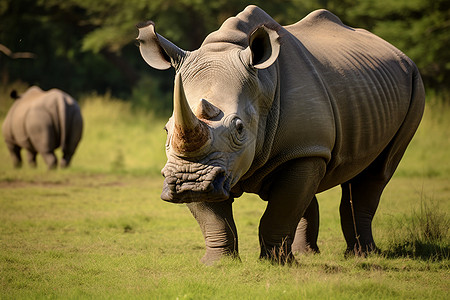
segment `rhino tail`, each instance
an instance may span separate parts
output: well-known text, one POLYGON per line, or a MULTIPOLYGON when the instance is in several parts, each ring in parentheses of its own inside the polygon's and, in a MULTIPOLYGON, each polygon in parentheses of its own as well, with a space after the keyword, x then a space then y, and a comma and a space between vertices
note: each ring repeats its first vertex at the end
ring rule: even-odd
POLYGON ((10 97, 15 100, 19 99, 20 97, 17 92, 16 90, 12 90, 10 94, 10 97))

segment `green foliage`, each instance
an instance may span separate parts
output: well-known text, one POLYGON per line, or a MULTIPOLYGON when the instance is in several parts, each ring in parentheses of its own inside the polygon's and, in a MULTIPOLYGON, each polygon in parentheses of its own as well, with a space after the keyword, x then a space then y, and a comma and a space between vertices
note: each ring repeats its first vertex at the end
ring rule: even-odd
POLYGON ((356 5, 348 10, 344 16, 352 26, 364 27, 385 39, 403 51, 416 62, 426 83, 432 86, 443 85, 450 80, 450 54, 446 47, 450 42, 450 3, 445 0, 430 1, 418 0, 407 0, 393 1, 383 0, 377 1, 359 0, 356 5))
POLYGON ((106 57, 89 52, 81 52, 81 45, 84 33, 89 29, 79 23, 83 16, 83 11, 75 9, 71 10, 57 10, 52 7, 47 8, 39 4, 40 2, 26 0, 16 1, 5 0, 6 8, 0 16, 2 23, 0 30, 0 43, 6 46, 13 52, 30 52, 35 54, 35 58, 14 59, 0 52, 0 73, 2 84, 19 80, 32 84, 38 84, 44 89, 49 89, 55 87, 61 88, 76 97, 83 92, 87 91, 96 90, 103 93, 109 89, 117 91, 125 91, 130 88, 116 67, 110 63, 106 57))
MULTIPOLYGON (((143 92, 141 77, 149 76, 158 83, 157 87, 163 95, 169 92, 172 79, 162 73, 151 72, 143 61, 133 44, 137 34, 135 24, 151 19, 156 22, 158 32, 186 50, 193 50, 199 47, 206 35, 215 30, 229 17, 234 16, 249 4, 256 4, 269 13, 275 20, 284 25, 296 22, 316 8, 327 8, 336 14, 346 23, 352 26, 365 28, 372 31, 398 47, 413 59, 419 67, 428 87, 439 91, 448 89, 446 84, 450 79, 450 56, 447 46, 450 42, 449 26, 450 6, 447 0, 430 1, 426 0, 375 1, 371 0, 344 1, 330 0, 281 0, 267 1, 219 0, 215 1, 193 0, 155 0, 151 1, 135 0, 126 1, 114 0, 38 0, 2 0, 0 4, 0 18, 2 22, 0 29, 0 43, 15 52, 31 52, 37 55, 34 59, 13 59, 0 52, 0 77, 3 85, 19 80, 32 84, 37 84, 45 89, 58 87, 77 97, 88 92, 95 91, 102 94, 108 91, 125 99, 137 93, 141 104, 143 92)), ((165 97, 160 97, 162 103, 152 107, 164 106, 165 97)), ((154 94, 156 85, 152 84, 150 93, 154 94)))
POLYGON ((170 117, 172 110, 172 93, 171 89, 167 88, 163 88, 164 82, 158 77, 143 76, 133 90, 130 99, 133 110, 141 110, 150 111, 161 117, 162 119, 170 117))
POLYGON ((421 195, 420 208, 411 210, 410 214, 397 217, 392 227, 393 229, 389 237, 388 249, 384 253, 389 257, 394 257, 403 256, 417 258, 439 260, 446 260, 450 259, 450 245, 448 233, 450 223, 450 219, 447 214, 446 210, 442 210, 440 203, 421 195))

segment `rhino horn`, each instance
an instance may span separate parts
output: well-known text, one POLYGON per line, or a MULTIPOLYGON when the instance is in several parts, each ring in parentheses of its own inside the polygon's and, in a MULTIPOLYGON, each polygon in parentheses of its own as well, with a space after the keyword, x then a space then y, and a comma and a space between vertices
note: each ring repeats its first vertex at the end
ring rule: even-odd
POLYGON ((201 99, 199 103, 196 107, 195 110, 195 114, 198 118, 208 120, 212 119, 216 117, 220 114, 221 110, 206 100, 205 99, 201 99))
POLYGON ((190 107, 185 95, 180 73, 178 73, 175 78, 174 93, 174 110, 173 114, 174 118, 174 134, 172 140, 172 145, 176 153, 185 156, 190 156, 195 154, 210 141, 210 134, 209 127, 195 116, 190 107))

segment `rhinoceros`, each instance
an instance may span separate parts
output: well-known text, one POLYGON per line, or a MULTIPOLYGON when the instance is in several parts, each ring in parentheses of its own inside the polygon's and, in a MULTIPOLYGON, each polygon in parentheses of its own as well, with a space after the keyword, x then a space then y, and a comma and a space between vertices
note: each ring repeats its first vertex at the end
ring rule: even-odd
POLYGON ((60 162, 60 166, 64 168, 69 166, 71 159, 82 136, 83 121, 79 106, 73 98, 61 90, 55 89, 44 91, 36 86, 32 86, 21 96, 17 98, 8 112, 2 127, 3 136, 12 158, 14 167, 21 167, 22 163, 21 153, 21 148, 26 149, 30 166, 35 167, 37 152, 42 156, 49 169, 57 168, 57 159, 54 153, 55 149, 61 146, 63 155, 60 162))
POLYGON ((338 185, 343 188, 340 206, 341 226, 349 253, 363 254, 378 250, 372 235, 372 221, 384 188, 392 176, 419 124, 424 110, 424 88, 419 71, 411 59, 387 42, 367 31, 344 25, 338 17, 324 9, 314 11, 293 25, 282 26, 257 6, 249 6, 239 14, 226 20, 218 30, 208 35, 196 51, 184 51, 154 31, 156 25, 151 21, 137 25, 139 31, 138 40, 141 54, 146 63, 157 69, 175 68, 173 115, 165 126, 168 133, 166 145, 167 162, 161 173, 165 177, 161 198, 166 201, 186 204, 199 224, 205 239, 206 252, 201 261, 207 264, 213 263, 225 255, 238 256, 237 234, 232 212, 232 202, 245 192, 258 194, 268 204, 259 224, 260 258, 283 262, 295 261, 295 252, 319 251, 317 244, 319 216, 316 194, 338 185))

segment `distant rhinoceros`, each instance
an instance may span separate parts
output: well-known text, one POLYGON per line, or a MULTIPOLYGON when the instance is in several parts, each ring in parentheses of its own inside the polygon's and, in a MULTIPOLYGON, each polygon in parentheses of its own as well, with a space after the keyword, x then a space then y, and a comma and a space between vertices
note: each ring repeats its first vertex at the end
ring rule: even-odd
POLYGON ((38 86, 32 86, 21 96, 16 99, 9 111, 3 124, 2 129, 4 139, 9 150, 15 167, 21 167, 22 161, 20 152, 22 148, 26 148, 28 155, 28 161, 31 166, 36 167, 36 157, 37 153, 41 154, 49 169, 54 169, 57 165, 57 159, 54 153, 55 149, 61 146, 63 155, 60 163, 61 167, 67 167, 69 164, 82 135, 83 122, 80 109, 77 103, 72 97, 60 90, 56 89, 52 89, 48 91, 42 91, 38 86))
POLYGON ((219 29, 208 36, 199 49, 191 52, 182 50, 155 32, 154 23, 138 24, 141 55, 149 65, 158 69, 173 67, 176 71, 174 91, 174 111, 166 126, 168 134, 166 149, 168 161, 162 171, 165 179, 161 198, 169 202, 186 203, 199 224, 206 241, 206 254, 201 260, 208 264, 227 254, 238 255, 237 236, 232 213, 232 201, 244 192, 256 193, 268 203, 259 227, 261 258, 278 259, 282 262, 294 260, 293 252, 318 251, 317 242, 319 215, 316 194, 338 185, 342 187, 340 210, 342 228, 349 252, 365 253, 376 249, 372 234, 371 224, 383 190, 393 174, 420 122, 424 107, 424 87, 417 67, 406 55, 385 41, 367 31, 346 26, 333 14, 325 10, 314 11, 296 24, 282 27, 258 7, 250 6, 235 17, 227 19, 219 29))

